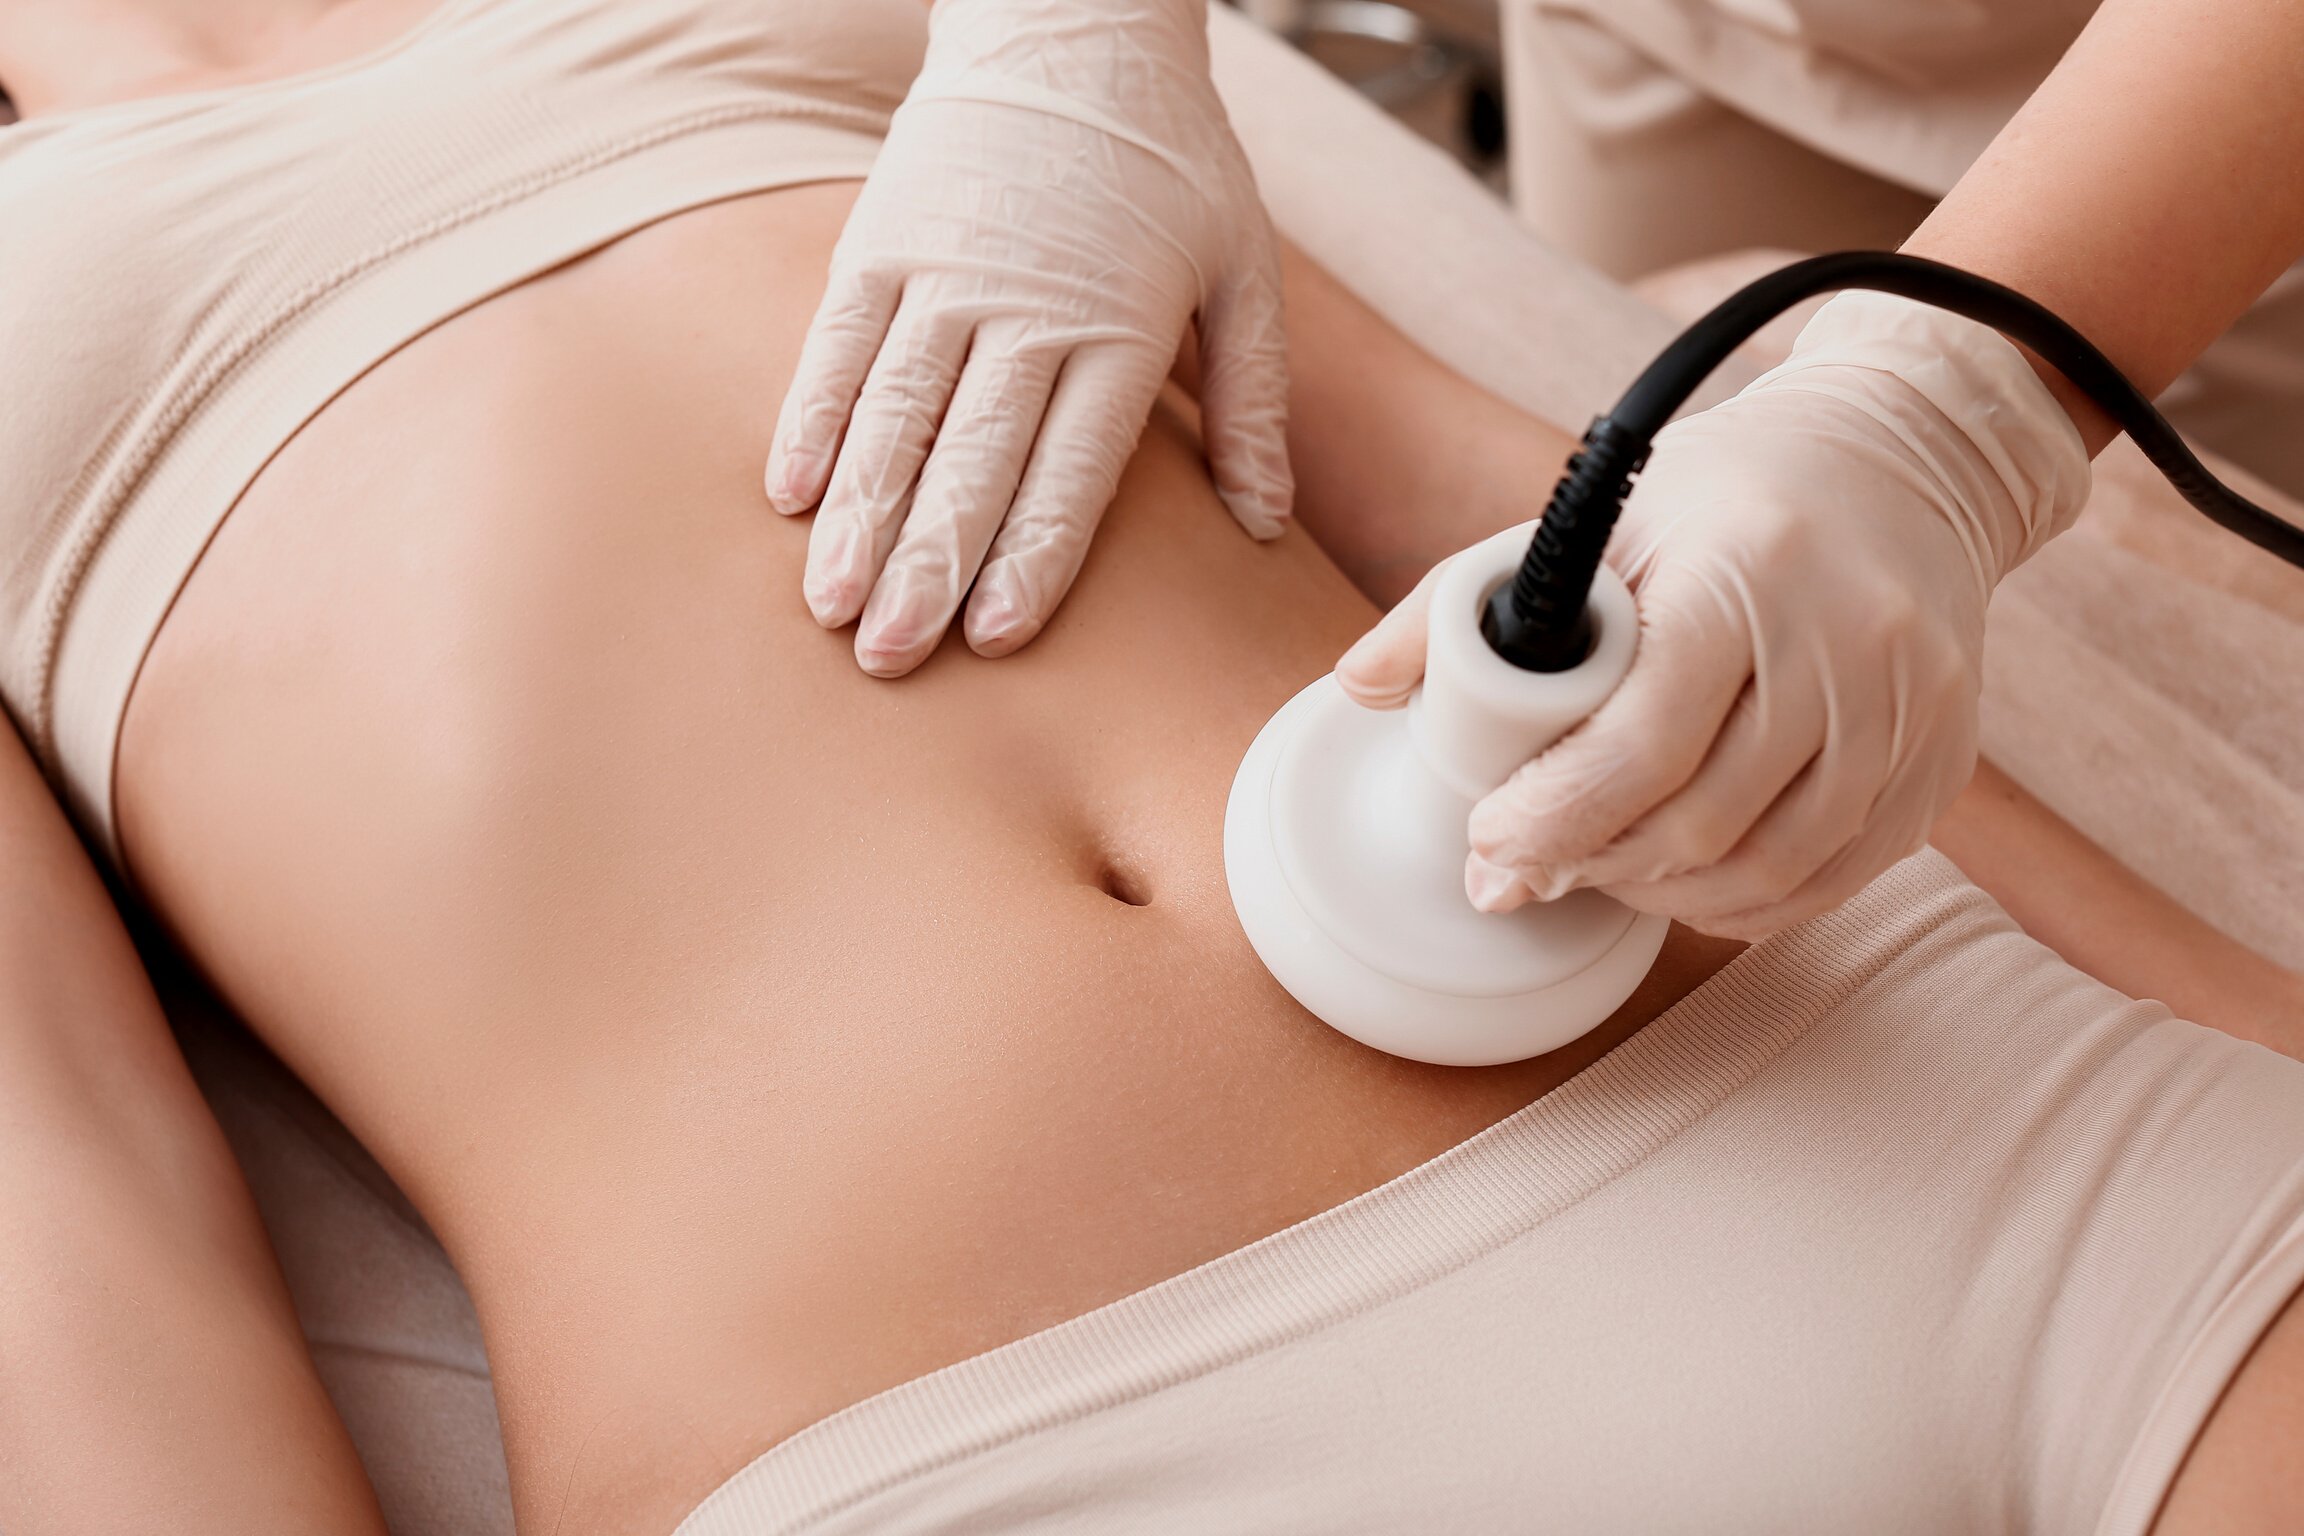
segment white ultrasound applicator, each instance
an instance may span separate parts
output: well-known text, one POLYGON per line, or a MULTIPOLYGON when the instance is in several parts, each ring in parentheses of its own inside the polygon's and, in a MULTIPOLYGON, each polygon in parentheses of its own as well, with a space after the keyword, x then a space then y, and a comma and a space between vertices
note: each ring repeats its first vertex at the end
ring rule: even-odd
POLYGON ((1269 721, 1242 761, 1226 808, 1225 855, 1231 898, 1260 960, 1305 1008, 1350 1037, 1397 1056, 1444 1065, 1485 1065, 1527 1058, 1562 1046, 1597 1027, 1625 1001, 1653 964, 1669 924, 1588 890, 1500 915, 1477 911, 1463 889, 1468 817, 1474 803, 1597 708, 1630 669, 1638 627, 1632 598, 1620 579, 1603 567, 1589 591, 1590 649, 1574 667, 1554 672, 1526 671, 1499 656, 1480 628, 1484 606, 1520 563, 1531 533, 1523 526, 1453 556, 1432 591, 1427 674, 1405 711, 1371 711, 1350 700, 1331 673, 1300 692, 1269 721))

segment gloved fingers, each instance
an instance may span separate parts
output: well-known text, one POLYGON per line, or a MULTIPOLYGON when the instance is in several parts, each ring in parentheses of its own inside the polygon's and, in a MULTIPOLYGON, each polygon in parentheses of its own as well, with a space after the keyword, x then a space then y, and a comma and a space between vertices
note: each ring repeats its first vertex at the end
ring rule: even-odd
POLYGON ((1586 859, 1550 869, 1550 881, 1534 889, 1540 899, 1553 900, 1576 888, 1654 882, 1714 865, 1734 850, 1825 743, 1826 704, 1819 691, 1767 689, 1757 677, 1748 679, 1695 777, 1586 859))
POLYGON ((1862 887, 1869 877, 1855 874, 1864 867, 1860 855, 1869 838, 1861 834, 1829 854, 1801 884, 1785 895, 1744 911, 1703 915, 1678 921, 1710 936, 1757 944, 1782 928, 1822 913, 1862 887))
POLYGON ((827 628, 839 628, 859 616, 906 517, 919 473, 935 438, 969 346, 970 321, 923 304, 899 314, 865 382, 812 530, 802 590, 813 615, 827 628))
POLYGON ((969 647, 987 658, 1009 655, 1037 635, 1073 584, 1096 529, 1111 502, 1166 374, 1166 359, 1133 343, 1103 343, 1074 352, 1064 363, 1013 504, 987 556, 965 613, 964 632, 969 647))
POLYGON ((1257 539, 1277 538, 1291 513, 1294 483, 1287 442, 1289 387, 1288 364, 1278 275, 1259 265, 1221 286, 1202 310, 1199 330, 1202 427, 1210 467, 1219 495, 1244 530, 1257 539))
POLYGON ((901 295, 901 280, 892 273, 864 270, 850 275, 836 272, 807 334, 796 370, 782 403, 764 478, 770 504, 781 514, 794 515, 814 507, 825 493, 842 436, 865 380, 879 354, 901 295))
POLYGON ((1873 686, 1896 700, 1890 709, 1873 716, 1861 704, 1844 708, 1829 723, 1825 747, 1729 857, 1710 868, 1658 883, 1632 904, 1671 914, 1699 929, 1729 937, 1750 937, 1819 913, 1919 846, 1942 811, 1973 775, 1976 756, 1976 673, 1957 654, 1935 657, 1926 647, 1898 653, 1889 676, 1873 686))
POLYGON ((1749 910, 1708 919, 1702 930, 1715 936, 1756 943, 1788 927, 1834 909, 1869 884, 1877 871, 1917 850, 1917 843, 1898 852, 1892 847, 1875 850, 1886 840, 1867 831, 1833 854, 1810 877, 1782 898, 1749 910))
POLYGON ((1850 743, 1837 743, 1810 760, 1731 852, 1714 864, 1656 881, 1611 884, 1606 891, 1638 909, 1665 915, 1704 932, 1723 937, 1742 936, 1725 930, 1740 916, 1784 901, 1860 838, 1888 779, 1885 743, 1876 751, 1850 750, 1850 743))
POLYGON ((1953 755, 1938 761, 1907 763, 1879 798, 1867 827, 1782 899, 1714 920, 1711 930, 1719 935, 1756 942, 1782 929, 1834 909, 1868 885, 1882 871, 1924 847, 1936 818, 1974 773, 1975 754, 1972 748, 1963 756, 1953 755))
POLYGON ((1512 870, 1534 887, 1549 885, 1552 873, 1587 859, 1694 777, 1753 670, 1752 634, 1739 609, 1700 578, 1675 584, 1668 578, 1648 583, 1635 662, 1621 685, 1598 711, 1475 806, 1469 824, 1472 850, 1489 862, 1512 870))
POLYGON ((856 636, 856 657, 865 671, 883 677, 903 676, 933 652, 957 612, 1017 494, 1036 431, 1048 407, 1059 361, 1049 353, 994 342, 980 331, 920 478, 901 532, 866 605, 856 636))
POLYGON ((1365 708, 1389 710, 1403 707, 1425 672, 1429 630, 1429 606, 1440 567, 1436 564, 1399 603, 1346 651, 1335 666, 1335 675, 1346 694, 1365 708))

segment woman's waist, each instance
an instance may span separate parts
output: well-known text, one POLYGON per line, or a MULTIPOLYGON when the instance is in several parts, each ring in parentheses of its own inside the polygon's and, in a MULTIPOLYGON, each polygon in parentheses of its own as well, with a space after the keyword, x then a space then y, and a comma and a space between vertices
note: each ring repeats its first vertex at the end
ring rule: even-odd
POLYGON ((645 1424, 693 1423, 696 1403, 732 1403, 707 1488, 753 1439, 1188 1268, 1376 1184, 1518 1106, 1526 1087, 1376 1059, 1303 1015, 1259 967, 1232 915, 1220 857, 1223 802, 1247 741, 1359 620, 1310 551, 1252 546, 1214 509, 1165 492, 1198 472, 1174 442, 1153 450, 1054 629, 1015 657, 985 662, 955 645, 900 683, 868 678, 797 597, 804 529, 743 500, 668 494, 646 522, 561 512, 510 560, 448 554, 419 519, 372 543, 338 523, 292 603, 266 582, 241 591, 221 546, 148 677, 121 791, 132 868, 236 1006, 374 1150, 449 1242, 487 1317, 516 1440, 560 1446, 577 1418, 646 1403, 645 1424), (682 552, 688 517, 723 523, 682 552))
POLYGON ((243 953, 232 968, 252 1021, 369 1145, 439 1233, 470 1285, 486 1326, 509 1434, 547 1466, 520 1483, 553 1489, 604 1469, 610 1454, 577 1444, 606 1415, 640 1466, 711 1447, 681 1498, 692 1501, 763 1445, 881 1390, 1142 1289, 1352 1197, 1493 1123, 1550 1083, 1523 1073, 1455 1074, 1376 1057, 1305 1016, 1260 968, 1230 913, 1217 838, 1221 786, 1111 781, 1097 803, 963 773, 926 794, 859 773, 852 795, 774 824, 677 783, 645 819, 536 804, 528 822, 561 820, 581 836, 447 848, 412 837, 395 869, 339 867, 332 902, 315 886, 286 986, 243 953), (343 944, 324 975, 301 958, 322 943, 343 944))
POLYGON ((487 357, 536 355, 527 327, 562 333, 565 307, 506 305, 420 370, 384 369, 287 451, 220 532, 153 649, 127 725, 118 790, 129 871, 227 996, 404 1179, 455 1183, 454 1151, 498 1122, 512 1094, 585 1107, 693 1047, 687 1082, 733 1080, 767 1060, 902 1056, 908 1033, 977 1050, 1024 1082, 1063 1082, 1057 1062, 1096 1060, 1104 1013, 1249 1030, 1300 1017, 1255 965, 1224 897, 1220 823, 1233 769, 1263 720, 1356 634, 1368 609, 1301 535, 1257 546, 1217 504, 1188 433, 1172 418, 1149 433, 1070 600, 1038 642, 993 662, 952 643, 903 681, 874 680, 807 613, 799 589, 809 526, 770 513, 757 488, 767 423, 749 421, 737 359, 705 388, 658 353, 700 350, 685 336, 621 337, 611 353, 497 384, 487 357), (463 367, 455 411, 437 402, 463 367))
MULTIPOLYGON (((827 187, 687 217, 491 303, 414 345, 366 378, 281 452, 215 537, 153 646, 128 714, 116 783, 129 871, 228 989, 294 976, 354 998, 396 996, 418 982, 485 999, 531 955, 535 979, 577 974, 610 934, 630 937, 629 971, 688 970, 708 943, 751 965, 803 910, 852 911, 860 932, 915 887, 1000 903, 1035 883, 1117 909, 1163 901, 1165 885, 1218 891, 1222 803, 1234 765, 1263 720, 1363 627, 1369 608, 1301 536, 1256 546, 1225 516, 1179 418, 1154 422, 1071 597, 1042 638, 1013 658, 985 662, 954 642, 904 681, 873 680, 807 613, 799 588, 809 526, 770 513, 758 488, 773 397, 805 330, 814 267, 848 195, 827 187)), ((318 1019, 284 986, 281 1027, 332 1028, 318 1019)))
POLYGON ((834 1036, 895 1051, 908 1028, 997 1037, 1004 1018, 1063 1017, 1107 1006, 1182 1013, 1214 973, 1235 978, 1253 967, 1224 897, 1220 821, 1233 767, 1268 705, 1134 682, 1056 635, 1040 653, 987 663, 956 646, 904 683, 873 680, 798 607, 796 550, 792 559, 735 560, 678 588, 538 608, 388 629, 380 613, 316 636, 240 614, 223 653, 203 648, 195 679, 164 673, 148 698, 121 795, 134 876, 251 1022, 364 1134, 392 1123, 416 1135, 407 1151, 459 1140, 458 1115, 489 1116, 505 1091, 570 1092, 683 1049, 735 1041, 753 1059, 834 1036), (453 1062, 452 1092, 418 1086, 453 1062))
POLYGON ((1263 720, 1363 628, 1371 610, 1300 534, 1256 546, 1223 513, 1180 414, 1154 423, 1067 604, 1033 646, 994 663, 951 644, 911 678, 879 682, 809 618, 798 591, 808 525, 774 517, 758 491, 768 425, 844 195, 830 188, 687 217, 444 326, 367 377, 281 453, 216 537, 151 651, 126 724, 117 785, 129 871, 231 1001, 401 1177, 470 1271, 508 1380, 604 1410, 725 1368, 763 1385, 744 1401, 745 1434, 1128 1290, 1335 1202, 1509 1110, 1513 1087, 1379 1061, 1306 1019, 1256 965, 1224 896, 1220 819, 1233 768, 1263 720))
POLYGON ((1135 908, 1055 871, 968 870, 929 858, 906 884, 785 913, 771 953, 665 969, 634 985, 612 944, 490 1047, 465 1044, 460 1059, 487 1065, 452 1087, 456 1124, 436 1123, 394 1166, 466 1275, 486 1329, 519 1484, 557 1491, 577 1478, 572 1510, 652 1467, 709 1449, 666 1510, 675 1515, 758 1450, 872 1394, 1092 1310, 1309 1218, 1426 1160, 1525 1104, 1569 1069, 1450 1073, 1376 1056, 1311 1020, 1263 973, 1231 919, 1219 869, 1167 870, 1153 903, 1135 908), (584 1441, 609 1416, 626 1425, 613 1456, 584 1441))

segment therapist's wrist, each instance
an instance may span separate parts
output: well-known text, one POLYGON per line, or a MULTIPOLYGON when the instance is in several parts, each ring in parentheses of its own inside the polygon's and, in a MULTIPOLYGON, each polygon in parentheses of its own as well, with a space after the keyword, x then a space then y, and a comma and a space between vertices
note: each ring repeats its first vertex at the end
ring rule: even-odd
MULTIPOLYGON (((1901 248, 1903 253, 1942 262, 2004 284, 2047 306, 2102 347, 2107 339, 2085 323, 2087 316, 2068 313, 2054 290, 2036 279, 2026 263, 2002 249, 1997 233, 1976 234, 1969 223, 1953 220, 1941 206, 1901 248)), ((2062 374, 2027 346, 2017 343, 2017 348, 2071 421, 2091 459, 2120 434, 2118 425, 2062 374)))
POLYGON ((1024 7, 1011 0, 935 0, 930 18, 928 46, 906 102, 965 101, 1068 119, 1155 154, 1190 178, 1242 157, 1213 82, 1205 0, 1042 0, 1024 7))
POLYGON ((2089 494, 2091 449, 2049 376, 2013 341, 1988 325, 1932 305, 1880 292, 1853 290, 1836 295, 1807 323, 1786 363, 1756 382, 1749 393, 1778 387, 1832 395, 1857 405, 1905 439, 1924 441, 1945 467, 1935 486, 1943 507, 1957 514, 1987 591, 2077 518, 2089 494))
POLYGON ((2122 432, 2114 420, 2051 364, 2027 347, 2018 348, 2076 428, 2091 460, 2100 453, 2122 432))
POLYGON ((1052 45, 1077 50, 1084 46, 1109 48, 1123 37, 1139 42, 1146 38, 1185 40, 1204 53, 1208 24, 1208 0, 1045 0, 1022 6, 1015 0, 923 0, 930 14, 932 40, 938 27, 984 27, 987 36, 1019 40, 1034 48, 1052 45))

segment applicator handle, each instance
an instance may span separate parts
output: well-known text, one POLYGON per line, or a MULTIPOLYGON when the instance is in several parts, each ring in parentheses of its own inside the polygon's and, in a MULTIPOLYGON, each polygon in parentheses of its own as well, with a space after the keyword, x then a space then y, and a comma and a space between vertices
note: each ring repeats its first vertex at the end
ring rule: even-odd
POLYGON ((1533 522, 1505 531, 1450 558, 1437 579, 1430 606, 1426 676, 1410 706, 1410 728, 1420 756, 1442 782, 1467 800, 1479 800, 1596 710, 1630 671, 1637 639, 1637 611, 1628 589, 1612 570, 1601 566, 1590 590, 1588 611, 1594 633, 1591 650, 1580 664, 1560 672, 1527 671, 1500 657, 1482 633, 1481 620, 1490 595, 1512 579, 1528 546, 1533 522))

